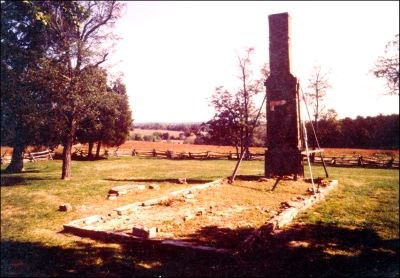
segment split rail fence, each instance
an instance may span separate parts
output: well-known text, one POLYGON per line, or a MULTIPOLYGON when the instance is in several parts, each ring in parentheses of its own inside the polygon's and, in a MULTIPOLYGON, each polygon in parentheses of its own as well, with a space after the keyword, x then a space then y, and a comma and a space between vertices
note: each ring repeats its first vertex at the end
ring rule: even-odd
MULTIPOLYGON (((23 156, 23 160, 25 161, 34 162, 44 160, 53 160, 54 156, 54 152, 48 149, 47 150, 38 152, 32 152, 24 153, 23 156)), ((11 162, 11 160, 12 156, 6 151, 1 156, 1 164, 7 164, 11 162)))
MULTIPOLYGON (((146 150, 139 150, 135 149, 131 150, 123 150, 119 150, 113 152, 112 156, 131 156, 154 157, 170 159, 198 159, 202 160, 211 159, 223 159, 236 160, 238 157, 236 153, 228 152, 230 153, 223 153, 210 151, 200 152, 175 152, 171 150, 161 151, 153 149, 152 151, 146 150)), ((251 153, 245 158, 248 160, 264 160, 264 153, 251 153)))
MULTIPOLYGON (((170 150, 164 151, 154 150, 136 150, 138 149, 129 150, 125 149, 121 150, 118 149, 113 151, 111 156, 129 156, 152 157, 171 159, 198 159, 202 160, 211 159, 220 159, 237 160, 238 158, 237 153, 224 153, 208 151, 204 152, 174 152, 170 150)), ((399 168, 399 158, 389 158, 365 157, 355 155, 353 156, 323 156, 324 161, 327 166, 363 167, 370 168, 399 168)), ((262 153, 252 153, 244 157, 245 160, 264 160, 266 154, 262 153)), ((315 164, 323 164, 320 156, 313 156, 312 161, 315 164)), ((306 160, 306 156, 304 156, 304 160, 306 160)))
MULTIPOLYGON (((238 160, 238 155, 234 152, 225 153, 209 151, 201 152, 175 152, 171 150, 162 151, 153 149, 154 150, 122 149, 117 148, 110 150, 105 150, 104 157, 110 157, 131 156, 160 158, 169 159, 196 159, 201 160, 216 159, 238 160)), ((325 165, 332 167, 338 166, 343 167, 388 168, 392 168, 399 169, 399 158, 391 158, 365 157, 357 155, 347 156, 325 156, 323 157, 325 165)), ((52 160, 55 154, 49 150, 29 153, 24 154, 24 159, 33 162, 40 160, 52 160)), ((246 160, 264 160, 264 153, 252 153, 243 158, 246 160)), ((88 154, 87 149, 83 148, 75 148, 74 154, 85 158, 88 154)), ((318 165, 323 163, 320 156, 311 154, 311 159, 312 163, 318 165)), ((4 164, 10 161, 12 157, 6 157, 6 153, 1 155, 1 163, 4 164)), ((303 157, 306 161, 306 156, 303 157)))
POLYGON ((31 161, 29 162, 34 162, 42 160, 53 160, 54 154, 54 152, 48 149, 47 150, 39 152, 33 152, 25 153, 24 155, 24 159, 31 161))
MULTIPOLYGON (((386 158, 386 159, 374 157, 352 156, 337 156, 333 157, 323 157, 324 162, 326 166, 354 167, 377 168, 399 168, 399 158, 386 158)), ((322 164, 322 160, 321 157, 315 157, 313 163, 316 164, 322 164)))

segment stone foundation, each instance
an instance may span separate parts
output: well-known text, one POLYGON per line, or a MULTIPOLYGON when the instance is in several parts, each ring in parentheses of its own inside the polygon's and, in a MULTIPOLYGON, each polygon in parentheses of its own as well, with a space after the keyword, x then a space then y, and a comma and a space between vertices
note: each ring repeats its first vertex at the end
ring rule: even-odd
MULTIPOLYGON (((64 231, 81 236, 106 240, 129 241, 147 242, 152 243, 183 248, 188 248, 202 251, 233 255, 239 251, 234 250, 198 245, 188 242, 166 238, 158 237, 159 231, 157 227, 144 225, 141 223, 134 224, 128 232, 101 230, 98 225, 114 219, 124 217, 137 209, 158 204, 177 197, 184 198, 196 191, 220 185, 223 181, 220 179, 213 182, 194 186, 190 188, 176 191, 159 198, 150 200, 143 202, 139 202, 115 209, 106 216, 95 215, 73 221, 64 225, 64 231)), ((320 187, 318 193, 308 196, 297 197, 291 200, 281 203, 282 209, 280 213, 269 218, 266 223, 253 232, 243 243, 237 250, 241 250, 245 246, 251 245, 257 237, 277 231, 288 225, 295 218, 298 213, 307 209, 317 202, 324 199, 329 192, 338 185, 338 181, 334 180, 329 182, 326 186, 320 187)), ((197 212, 189 216, 201 215, 201 213, 197 212)))

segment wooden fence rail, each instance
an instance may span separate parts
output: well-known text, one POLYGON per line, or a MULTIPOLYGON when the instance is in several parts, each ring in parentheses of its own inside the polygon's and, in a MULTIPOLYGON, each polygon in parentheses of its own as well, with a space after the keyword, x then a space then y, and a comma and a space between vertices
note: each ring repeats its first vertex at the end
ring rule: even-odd
MULTIPOLYGON (((212 151, 193 153, 195 152, 184 152, 162 151, 152 150, 154 151, 142 150, 137 150, 135 149, 131 151, 126 150, 119 153, 119 156, 139 156, 156 157, 174 159, 227 159, 236 160, 238 158, 236 153, 228 153, 210 152, 212 151)), ((385 159, 381 159, 373 157, 351 156, 338 156, 336 157, 324 157, 324 162, 329 166, 347 166, 366 167, 389 168, 399 168, 399 158, 385 159)), ((246 157, 247 160, 264 160, 264 153, 253 153, 246 157)), ((322 164, 321 157, 314 157, 313 163, 318 164, 322 164)))
POLYGON ((4 164, 9 163, 10 159, 11 161, 11 156, 7 156, 7 150, 2 154, 1 155, 0 160, 1 164, 4 164))
MULTIPOLYGON (((350 166, 357 167, 378 168, 399 168, 399 158, 384 159, 373 157, 351 156, 336 156, 334 157, 325 157, 323 158, 326 165, 331 166, 350 166)), ((322 164, 322 161, 320 157, 314 157, 314 164, 322 164)))
MULTIPOLYGON (((156 157, 172 159, 237 159, 237 154, 232 152, 228 153, 222 153, 209 151, 201 152, 176 152, 169 150, 164 151, 160 151, 153 149, 152 151, 144 150, 140 150, 134 149, 131 151, 125 150, 117 152, 117 156, 139 156, 156 157)), ((246 158, 248 159, 256 160, 254 159, 263 160, 264 158, 264 153, 253 153, 246 158)))
MULTIPOLYGON (((155 157, 173 159, 225 159, 234 160, 238 159, 237 154, 232 152, 228 153, 224 153, 208 151, 204 152, 174 152, 170 150, 165 151, 161 151, 153 149, 152 151, 135 149, 129 150, 123 149, 125 150, 118 150, 118 152, 114 152, 116 156, 132 156, 155 157)), ((324 162, 329 166, 349 166, 366 167, 389 168, 399 168, 399 158, 385 159, 381 159, 373 157, 351 156, 337 156, 335 157, 324 157, 324 162)), ((248 160, 264 160, 264 153, 252 153, 245 158, 248 160)), ((313 163, 318 164, 322 164, 321 157, 314 157, 313 163)))
POLYGON ((33 152, 25 153, 24 155, 24 159, 26 159, 30 161, 31 162, 35 162, 41 160, 52 160, 55 153, 48 149, 48 150, 43 151, 39 152, 33 152))

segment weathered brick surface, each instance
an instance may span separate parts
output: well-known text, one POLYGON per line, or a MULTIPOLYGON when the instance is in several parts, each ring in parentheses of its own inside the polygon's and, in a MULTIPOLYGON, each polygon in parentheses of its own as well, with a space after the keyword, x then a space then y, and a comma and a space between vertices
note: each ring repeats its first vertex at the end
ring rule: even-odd
POLYGON ((298 90, 298 83, 297 78, 292 75, 290 71, 290 18, 287 12, 279 14, 273 14, 268 17, 269 21, 269 60, 271 73, 265 83, 266 87, 267 99, 266 111, 267 117, 267 148, 265 160, 265 176, 269 177, 287 175, 296 175, 301 176, 305 173, 302 161, 300 131, 299 121, 300 117, 298 90))

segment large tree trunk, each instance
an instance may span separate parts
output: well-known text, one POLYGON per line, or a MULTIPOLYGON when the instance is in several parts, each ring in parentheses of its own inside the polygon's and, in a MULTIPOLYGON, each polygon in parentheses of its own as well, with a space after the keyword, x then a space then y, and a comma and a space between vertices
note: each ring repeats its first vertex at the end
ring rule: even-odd
POLYGON ((96 158, 99 158, 100 154, 101 145, 101 141, 98 141, 97 145, 96 154, 96 158))
POLYGON ((12 158, 10 163, 5 170, 8 173, 19 173, 23 171, 23 155, 25 147, 25 146, 17 142, 13 145, 13 149, 12 158))
POLYGON ((90 160, 93 156, 92 155, 92 151, 94 146, 94 142, 92 141, 91 140, 88 144, 88 157, 90 160))
POLYGON ((60 177, 64 180, 70 180, 71 176, 71 156, 73 141, 71 136, 68 136, 67 140, 66 141, 63 145, 63 156, 62 173, 62 177, 60 177))
POLYGON ((64 180, 70 180, 71 176, 71 162, 72 150, 73 140, 75 135, 76 129, 76 125, 75 120, 71 120, 71 127, 68 134, 67 135, 63 144, 63 159, 62 170, 62 174, 61 178, 64 180))

